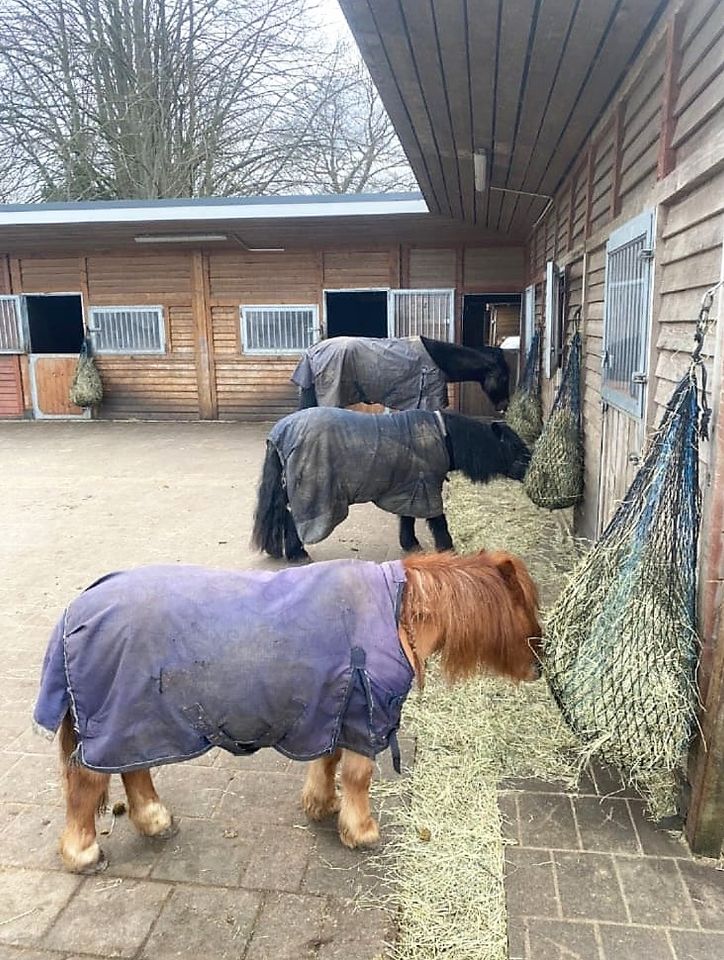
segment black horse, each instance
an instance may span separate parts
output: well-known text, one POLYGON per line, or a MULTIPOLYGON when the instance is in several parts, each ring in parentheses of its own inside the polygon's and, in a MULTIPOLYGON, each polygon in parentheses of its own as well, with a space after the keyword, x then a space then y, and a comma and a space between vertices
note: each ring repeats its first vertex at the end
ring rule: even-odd
POLYGON ((421 549, 415 534, 415 518, 426 518, 438 551, 454 549, 442 504, 442 487, 449 471, 458 470, 474 482, 486 482, 498 475, 523 480, 530 458, 529 450, 517 434, 502 422, 485 423, 454 413, 417 410, 377 415, 324 407, 299 411, 280 420, 268 435, 266 455, 258 492, 252 542, 257 549, 277 558, 296 560, 308 557, 303 545, 322 541, 347 517, 350 504, 370 502, 400 517, 399 541, 404 552, 421 549))
POLYGON ((503 410, 509 397, 509 371, 504 352, 498 347, 485 347, 480 350, 425 337, 392 338, 336 337, 321 341, 306 350, 291 379, 300 389, 299 409, 320 406, 348 407, 358 403, 379 403, 396 410, 419 409, 441 409, 447 406, 447 382, 477 381, 497 410, 503 410))

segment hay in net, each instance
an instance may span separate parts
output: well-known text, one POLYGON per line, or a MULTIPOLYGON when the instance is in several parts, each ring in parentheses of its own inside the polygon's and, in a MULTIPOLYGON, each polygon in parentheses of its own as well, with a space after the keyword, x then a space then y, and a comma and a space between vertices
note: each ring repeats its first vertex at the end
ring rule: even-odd
POLYGON ((561 381, 550 416, 535 446, 524 482, 525 491, 536 505, 550 509, 559 509, 572 506, 579 502, 583 495, 583 440, 581 428, 581 389, 580 385, 581 347, 580 333, 576 330, 570 344, 568 355, 561 381))
POLYGON ((540 375, 540 334, 537 330, 532 339, 520 385, 510 402, 506 412, 505 419, 509 426, 529 445, 535 443, 542 430, 541 390, 540 375))
POLYGON ((84 340, 76 367, 69 393, 69 400, 75 405, 82 408, 87 408, 99 405, 103 398, 103 387, 100 375, 91 354, 90 346, 87 340, 84 340))
POLYGON ((695 673, 698 655, 695 611, 697 546, 700 512, 698 477, 698 423, 697 386, 693 371, 679 383, 633 483, 601 538, 575 570, 547 619, 544 661, 547 681, 571 729, 594 751, 626 773, 652 800, 652 813, 663 814, 660 789, 682 763, 695 720, 697 700, 695 673))

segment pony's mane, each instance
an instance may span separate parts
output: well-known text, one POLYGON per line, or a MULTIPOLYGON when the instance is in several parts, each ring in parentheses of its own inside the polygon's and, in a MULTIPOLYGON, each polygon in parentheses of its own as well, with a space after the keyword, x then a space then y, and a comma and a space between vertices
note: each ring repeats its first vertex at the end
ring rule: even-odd
POLYGON ((446 411, 442 414, 452 449, 454 466, 475 482, 487 482, 495 476, 507 476, 522 480, 530 458, 530 452, 522 440, 506 424, 481 422, 457 413, 446 411))
POLYGON ((403 560, 407 578, 402 611, 402 624, 408 625, 414 635, 415 625, 425 622, 440 632, 443 642, 440 653, 443 674, 450 682, 487 672, 520 679, 533 656, 528 638, 540 636, 537 590, 523 562, 507 552, 482 552, 461 556, 449 553, 413 554, 403 560))

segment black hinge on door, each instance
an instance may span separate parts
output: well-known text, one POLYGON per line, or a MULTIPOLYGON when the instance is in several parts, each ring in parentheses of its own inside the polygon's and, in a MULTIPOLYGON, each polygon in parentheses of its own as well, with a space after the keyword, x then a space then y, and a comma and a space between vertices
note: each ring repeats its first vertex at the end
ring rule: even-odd
POLYGON ((654 259, 654 248, 642 248, 638 253, 638 259, 640 260, 649 261, 654 259))

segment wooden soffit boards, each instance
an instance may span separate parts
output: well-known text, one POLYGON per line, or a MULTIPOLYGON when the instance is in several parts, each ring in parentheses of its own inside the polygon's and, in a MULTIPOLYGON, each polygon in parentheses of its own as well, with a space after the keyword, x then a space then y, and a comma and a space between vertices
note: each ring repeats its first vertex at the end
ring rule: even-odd
POLYGON ((664 0, 339 0, 343 10, 401 140, 430 210, 512 235, 525 234, 543 211, 547 200, 489 191, 475 192, 473 152, 483 149, 489 154, 488 183, 493 186, 553 195, 667 4, 664 0))

